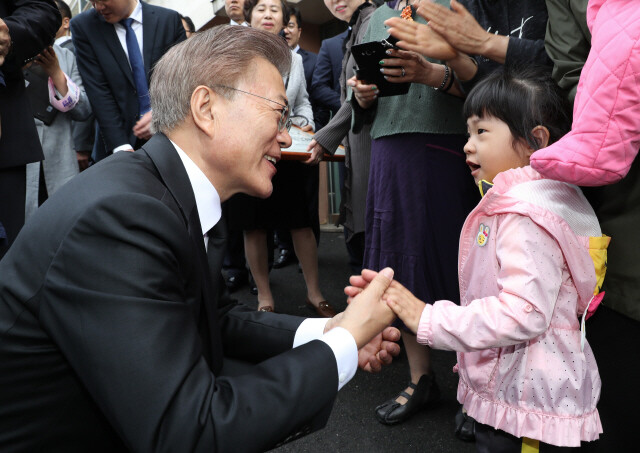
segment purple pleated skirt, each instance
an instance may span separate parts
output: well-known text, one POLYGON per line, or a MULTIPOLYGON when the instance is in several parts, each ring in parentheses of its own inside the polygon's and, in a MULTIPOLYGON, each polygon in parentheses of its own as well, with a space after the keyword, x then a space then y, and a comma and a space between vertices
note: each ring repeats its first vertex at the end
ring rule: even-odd
POLYGON ((465 218, 481 198, 466 163, 463 148, 466 137, 459 135, 414 133, 393 135, 372 140, 371 161, 366 211, 366 246, 364 260, 365 267, 374 270, 391 267, 395 270, 395 279, 412 291, 415 296, 427 303, 442 299, 459 302, 457 267, 459 237, 465 218))

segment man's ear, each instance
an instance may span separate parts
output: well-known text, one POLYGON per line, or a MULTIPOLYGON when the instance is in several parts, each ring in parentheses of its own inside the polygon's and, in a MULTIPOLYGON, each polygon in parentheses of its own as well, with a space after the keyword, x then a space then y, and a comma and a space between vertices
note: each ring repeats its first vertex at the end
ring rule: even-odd
POLYGON ((545 126, 539 125, 532 129, 531 134, 538 143, 540 149, 547 147, 549 143, 550 135, 549 130, 545 126))
POLYGON ((68 17, 64 17, 62 21, 62 25, 64 29, 64 30, 68 31, 70 27, 70 20, 68 17))
POLYGON ((212 90, 208 87, 202 85, 199 86, 193 91, 190 102, 191 110, 191 114, 194 124, 207 135, 213 137, 215 123, 214 119, 216 115, 217 104, 220 100, 219 96, 212 90))

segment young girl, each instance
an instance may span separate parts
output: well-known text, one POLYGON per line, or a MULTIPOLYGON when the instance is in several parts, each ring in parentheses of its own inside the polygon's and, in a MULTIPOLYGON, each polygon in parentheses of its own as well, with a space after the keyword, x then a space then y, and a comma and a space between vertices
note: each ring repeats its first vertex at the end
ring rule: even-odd
MULTIPOLYGON (((588 344, 582 339, 579 317, 593 311, 602 298, 598 293, 603 278, 608 237, 603 237, 594 212, 578 187, 544 178, 528 166, 531 153, 562 137, 569 124, 561 95, 549 77, 532 72, 506 70, 489 76, 470 93, 464 107, 470 137, 464 148, 472 175, 484 197, 466 220, 460 238, 458 264, 461 306, 443 299, 429 306, 395 281, 384 297, 396 314, 417 336, 418 342, 433 348, 457 351, 459 380, 458 398, 470 416, 476 418, 476 441, 478 452, 536 451, 545 444, 543 451, 556 451, 554 446, 579 447, 581 441, 597 440, 602 430, 596 406, 601 384, 595 360, 588 344)), ((351 279, 354 286, 362 286, 369 277, 365 275, 351 279)), ((360 289, 351 288, 345 291, 351 296, 360 289)))

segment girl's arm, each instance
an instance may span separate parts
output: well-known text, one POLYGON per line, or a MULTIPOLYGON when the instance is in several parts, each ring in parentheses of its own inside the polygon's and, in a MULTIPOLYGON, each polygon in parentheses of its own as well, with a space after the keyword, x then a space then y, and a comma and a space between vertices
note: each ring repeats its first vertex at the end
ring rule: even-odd
MULTIPOLYGON (((466 306, 459 306, 449 301, 438 301, 431 305, 426 305, 416 320, 415 302, 405 297, 394 286, 388 290, 386 295, 389 305, 410 328, 418 320, 417 334, 418 342, 437 349, 461 351, 472 351, 518 344, 534 338, 545 332, 549 326, 562 281, 562 270, 564 266, 564 259, 559 245, 547 232, 528 218, 515 215, 507 215, 499 226, 496 251, 499 267, 497 284, 500 290, 498 295, 475 299, 466 306), (406 308, 405 313, 413 313, 410 319, 404 319, 402 311, 397 306, 406 308)), ((469 276, 469 283, 477 287, 494 287, 493 282, 482 282, 482 273, 491 274, 491 270, 479 267, 473 270, 481 275, 469 276)), ((492 265, 490 259, 487 265, 492 265)))

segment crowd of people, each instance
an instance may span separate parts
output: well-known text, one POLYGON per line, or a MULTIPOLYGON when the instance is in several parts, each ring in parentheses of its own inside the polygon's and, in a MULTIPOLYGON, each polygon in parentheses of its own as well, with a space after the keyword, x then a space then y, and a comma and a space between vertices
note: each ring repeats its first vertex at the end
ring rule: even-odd
POLYGON ((282 0, 225 0, 229 24, 198 31, 190 17, 138 0, 98 0, 75 18, 64 0, 10 0, 0 3, 0 451, 263 451, 324 427, 338 391, 361 369, 377 373, 405 348, 410 382, 371 410, 380 424, 397 425, 438 403, 442 396, 430 358, 432 348, 457 352, 459 412, 450 416, 455 435, 483 452, 550 451, 625 451, 632 431, 640 367, 627 353, 640 345, 640 262, 635 251, 635 221, 640 213, 637 153, 640 146, 640 9, 625 0, 324 0, 325 7, 347 30, 323 41, 318 54, 300 48, 305 25, 301 12, 282 0), (352 276, 345 289, 349 307, 340 314, 323 295, 319 271, 318 163, 343 145, 341 217, 352 276), (270 271, 297 262, 307 287, 306 304, 315 317, 299 318, 280 313, 269 284, 270 271), (292 146, 291 127, 312 135, 305 160, 282 160, 282 150, 292 146), (253 308, 237 303, 230 294, 246 283, 258 300, 253 308), (377 49, 373 73, 364 71, 362 43, 377 49))

